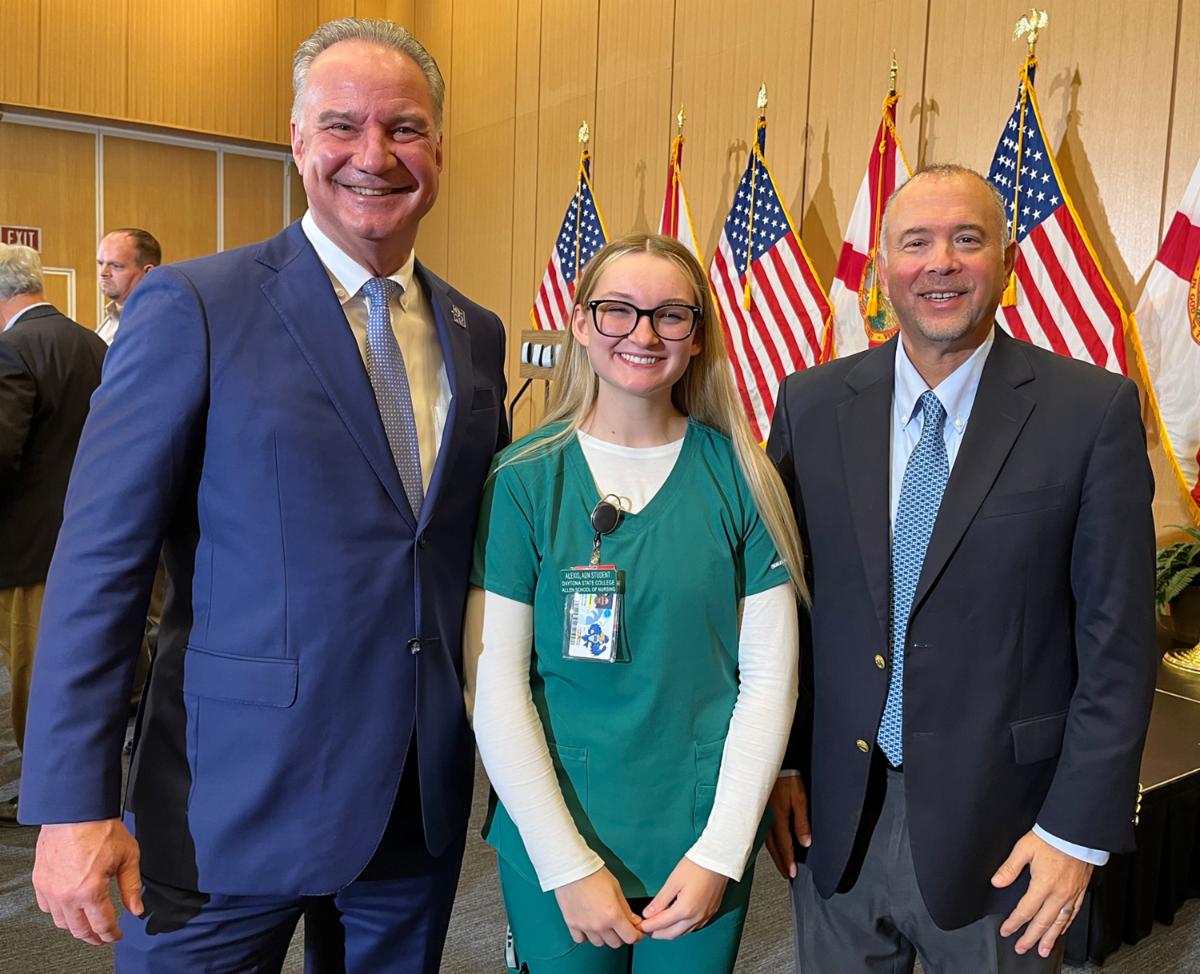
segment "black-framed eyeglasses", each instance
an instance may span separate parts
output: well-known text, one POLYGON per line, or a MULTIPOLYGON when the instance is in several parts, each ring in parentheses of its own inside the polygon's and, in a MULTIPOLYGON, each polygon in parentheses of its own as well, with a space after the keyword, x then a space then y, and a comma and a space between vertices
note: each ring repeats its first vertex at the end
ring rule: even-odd
POLYGON ((638 321, 644 316, 649 319, 653 332, 660 338, 667 341, 678 341, 690 338, 701 318, 702 308, 691 305, 672 303, 649 309, 639 308, 627 302, 601 299, 586 302, 596 330, 605 337, 620 338, 629 335, 636 329, 638 321))

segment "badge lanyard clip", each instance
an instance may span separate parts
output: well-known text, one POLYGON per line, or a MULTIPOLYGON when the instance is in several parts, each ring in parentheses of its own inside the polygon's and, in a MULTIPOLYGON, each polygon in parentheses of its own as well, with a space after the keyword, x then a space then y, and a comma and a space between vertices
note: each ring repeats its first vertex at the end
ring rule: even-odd
POLYGON ((602 537, 613 532, 621 522, 622 516, 622 511, 619 505, 619 499, 615 495, 609 494, 602 498, 596 505, 590 515, 590 522, 595 533, 589 565, 593 567, 600 565, 601 543, 602 537))

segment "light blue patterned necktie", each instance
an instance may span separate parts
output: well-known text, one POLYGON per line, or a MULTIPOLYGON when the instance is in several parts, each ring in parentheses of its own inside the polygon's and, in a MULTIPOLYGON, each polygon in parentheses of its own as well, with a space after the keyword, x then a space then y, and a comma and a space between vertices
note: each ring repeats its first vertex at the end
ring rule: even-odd
POLYGON ((902 724, 904 656, 909 616, 928 544, 949 475, 948 458, 944 438, 945 410, 933 391, 929 389, 917 400, 922 413, 922 428, 918 442, 906 464, 893 528, 890 639, 892 650, 892 669, 888 694, 877 737, 879 745, 892 767, 899 767, 903 762, 902 724))
POLYGON ((409 382, 402 354, 393 331, 389 303, 391 297, 401 286, 391 278, 371 278, 361 287, 368 300, 367 351, 367 369, 391 452, 413 514, 419 515, 423 500, 423 480, 416 424, 409 382))

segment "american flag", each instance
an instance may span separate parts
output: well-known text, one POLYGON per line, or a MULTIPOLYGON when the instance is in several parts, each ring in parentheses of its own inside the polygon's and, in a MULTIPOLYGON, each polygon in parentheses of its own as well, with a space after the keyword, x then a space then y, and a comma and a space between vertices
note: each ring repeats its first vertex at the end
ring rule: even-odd
POLYGON ((673 139, 669 158, 663 207, 660 222, 659 233, 677 239, 700 260, 700 251, 684 189, 682 174, 683 137, 680 133, 673 139))
POLYGON ((899 97, 893 93, 884 100, 882 117, 870 154, 868 164, 853 207, 830 291, 830 298, 834 308, 834 325, 830 332, 833 344, 824 357, 846 356, 887 340, 895 332, 896 326, 880 297, 875 278, 875 261, 878 245, 879 226, 884 206, 894 190, 905 183, 911 174, 895 126, 895 107, 899 97))
POLYGON ((586 148, 582 152, 575 192, 568 206, 531 313, 534 328, 550 330, 564 330, 570 322, 576 278, 589 259, 607 242, 603 221, 595 201, 590 180, 590 155, 586 148))
POLYGON ((1009 222, 1018 245, 1015 273, 1016 301, 1011 303, 1011 284, 996 319, 1015 337, 1122 374, 1126 372, 1124 334, 1126 314, 1101 269, 1093 249, 1068 196, 1047 141, 1033 85, 1034 67, 1031 60, 1024 67, 1016 103, 1000 140, 988 176, 1006 200, 1009 222))
POLYGON ((766 123, 760 116, 754 143, 710 269, 710 281, 725 323, 726 341, 737 386, 753 431, 761 442, 768 433, 779 385, 788 374, 818 364, 831 315, 831 305, 814 272, 764 159, 766 123))
POLYGON ((1138 338, 1147 375, 1145 384, 1160 428, 1162 442, 1195 521, 1200 524, 1200 165, 1197 165, 1149 274, 1136 311, 1136 322, 1131 334, 1138 338))

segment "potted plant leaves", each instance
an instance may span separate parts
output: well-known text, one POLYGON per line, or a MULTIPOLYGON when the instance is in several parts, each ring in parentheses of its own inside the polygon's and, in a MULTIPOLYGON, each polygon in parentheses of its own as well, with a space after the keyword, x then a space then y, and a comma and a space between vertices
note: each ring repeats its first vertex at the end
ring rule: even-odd
POLYGON ((1170 629, 1176 641, 1193 647, 1168 654, 1167 662, 1200 672, 1200 528, 1178 526, 1191 539, 1176 542, 1159 549, 1156 558, 1156 606, 1161 616, 1169 610, 1170 629))

